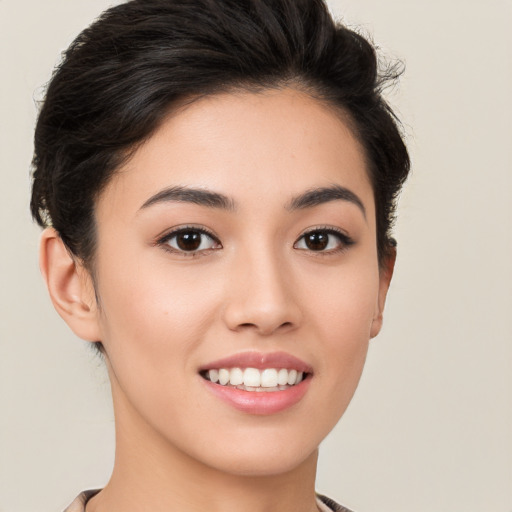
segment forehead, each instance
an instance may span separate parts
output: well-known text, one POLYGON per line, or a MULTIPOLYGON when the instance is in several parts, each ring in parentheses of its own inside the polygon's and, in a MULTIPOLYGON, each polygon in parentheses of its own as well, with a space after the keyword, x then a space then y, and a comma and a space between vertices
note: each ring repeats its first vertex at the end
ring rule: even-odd
POLYGON ((291 89, 282 89, 255 93, 243 92, 219 94, 199 99, 172 112, 150 138, 138 148, 132 157, 115 175, 101 195, 98 204, 98 216, 121 212, 131 214, 142 206, 148 198, 164 188, 172 186, 202 187, 221 192, 242 204, 282 202, 311 188, 337 184, 348 188, 361 197, 368 211, 373 211, 373 194, 363 151, 342 113, 302 92, 291 89))

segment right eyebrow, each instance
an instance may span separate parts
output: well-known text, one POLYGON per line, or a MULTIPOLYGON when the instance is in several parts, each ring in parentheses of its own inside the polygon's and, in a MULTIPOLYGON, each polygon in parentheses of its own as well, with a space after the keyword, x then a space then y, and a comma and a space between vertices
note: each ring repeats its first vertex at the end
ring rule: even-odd
POLYGON ((234 201, 230 198, 220 193, 204 189, 193 188, 184 186, 173 186, 162 190, 158 192, 145 201, 140 210, 147 208, 155 204, 170 202, 183 202, 195 204, 212 208, 216 208, 225 210, 234 211, 236 208, 234 201))
POLYGON ((296 197, 288 204, 287 208, 292 211, 300 209, 304 209, 320 205, 329 202, 339 200, 346 201, 355 205, 360 209, 360 210, 366 220, 366 210, 362 201, 356 194, 347 188, 336 184, 331 186, 315 188, 311 189, 296 197))

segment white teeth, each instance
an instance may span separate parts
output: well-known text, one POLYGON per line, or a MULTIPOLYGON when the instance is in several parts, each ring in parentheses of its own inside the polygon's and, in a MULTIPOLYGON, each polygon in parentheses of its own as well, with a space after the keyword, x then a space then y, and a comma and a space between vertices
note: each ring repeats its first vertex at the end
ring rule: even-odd
POLYGON ((288 381, 288 370, 286 369, 280 369, 278 373, 278 385, 287 385, 288 381))
POLYGON ((251 368, 242 369, 238 368, 229 368, 211 369, 206 372, 206 376, 211 382, 223 385, 229 385, 242 390, 259 392, 264 391, 279 391, 300 383, 304 378, 304 373, 295 369, 282 369, 269 368, 262 370, 251 368))
POLYGON ((222 385, 226 385, 229 381, 230 377, 230 373, 229 370, 225 369, 220 369, 219 372, 219 383, 222 385))
POLYGON ((242 384, 244 381, 243 373, 241 369, 239 368, 234 368, 230 370, 230 376, 229 381, 230 385, 235 386, 242 384))
POLYGON ((251 387, 260 387, 261 381, 261 376, 260 371, 254 368, 245 368, 243 375, 243 385, 251 387))
POLYGON ((265 388, 267 388, 276 387, 278 383, 278 374, 276 369, 266 369, 261 372, 261 386, 265 388))
POLYGON ((297 377, 297 371, 294 369, 288 371, 288 384, 291 385, 295 384, 295 381, 297 377))

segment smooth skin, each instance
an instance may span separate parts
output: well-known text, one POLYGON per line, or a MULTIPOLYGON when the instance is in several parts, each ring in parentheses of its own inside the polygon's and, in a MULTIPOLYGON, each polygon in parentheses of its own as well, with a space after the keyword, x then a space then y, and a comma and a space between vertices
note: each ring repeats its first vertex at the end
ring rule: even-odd
POLYGON ((394 256, 379 265, 376 246, 375 203, 362 149, 340 113, 304 93, 290 88, 256 93, 242 92, 204 97, 174 112, 115 175, 97 200, 96 214, 98 243, 94 263, 94 284, 87 270, 70 256, 53 228, 42 233, 41 268, 57 311, 79 337, 92 342, 102 341, 111 382, 116 424, 116 454, 113 475, 104 490, 89 502, 87 512, 159 512, 180 511, 309 512, 316 510, 314 490, 318 446, 343 414, 353 396, 363 368, 369 340, 381 330, 383 309, 394 263, 394 256), (221 358, 249 351, 290 353, 314 368, 306 395, 295 405, 273 415, 248 414, 231 406, 210 393, 198 368, 221 358), (313 205, 292 208, 293 200, 309 191, 337 186, 350 191, 362 204, 343 198, 318 199, 313 205), (227 204, 198 204, 165 196, 164 191, 177 187, 223 194, 227 204), (196 249, 182 244, 174 232, 184 228, 200 242, 196 249), (326 242, 325 246, 311 243, 310 231, 326 242))

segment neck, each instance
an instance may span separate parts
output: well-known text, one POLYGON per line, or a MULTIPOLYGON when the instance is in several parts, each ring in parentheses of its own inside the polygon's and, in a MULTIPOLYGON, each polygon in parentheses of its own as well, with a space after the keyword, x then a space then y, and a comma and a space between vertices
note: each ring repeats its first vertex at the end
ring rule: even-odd
POLYGON ((317 456, 316 450, 297 466, 279 474, 248 475, 223 471, 204 464, 178 449, 157 433, 139 415, 133 415, 128 403, 117 397, 115 404, 116 428, 116 455, 112 476, 106 487, 87 504, 87 512, 175 512, 197 512, 206 510, 213 512, 316 512, 315 493, 315 483, 317 456))

